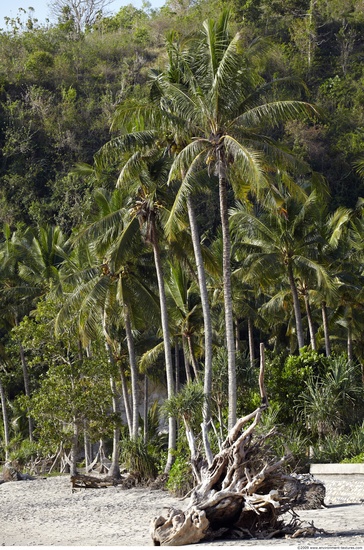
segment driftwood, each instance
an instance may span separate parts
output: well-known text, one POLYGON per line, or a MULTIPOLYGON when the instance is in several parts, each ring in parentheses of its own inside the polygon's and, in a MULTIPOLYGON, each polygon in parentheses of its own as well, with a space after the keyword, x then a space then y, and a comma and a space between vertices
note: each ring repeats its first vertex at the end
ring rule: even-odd
POLYGON ((18 465, 8 462, 4 464, 2 476, 3 478, 3 482, 15 481, 30 480, 35 480, 36 478, 27 473, 23 473, 19 471, 19 470, 17 466, 18 465))
MULTIPOLYGON (((275 429, 264 435, 255 433, 263 411, 269 406, 264 386, 264 364, 261 364, 259 382, 262 401, 261 406, 247 416, 239 419, 222 445, 220 452, 215 456, 211 465, 200 471, 201 480, 193 490, 186 511, 170 509, 166 517, 156 517, 151 523, 151 535, 154 545, 178 546, 197 543, 203 540, 252 538, 265 539, 281 536, 295 536, 295 533, 312 534, 316 528, 311 524, 307 529, 301 526, 297 515, 293 513, 293 518, 287 526, 280 516, 304 504, 308 483, 298 477, 286 474, 283 467, 291 455, 289 451, 279 460, 270 449, 269 441, 276 433, 275 429)), ((316 487, 320 487, 318 502, 322 499, 323 485, 318 482, 316 487)))
POLYGON ((77 489, 98 488, 104 488, 114 486, 120 486, 124 489, 128 489, 134 487, 138 484, 139 480, 138 476, 133 474, 129 474, 120 478, 115 478, 108 476, 100 477, 88 475, 81 474, 71 475, 70 479, 72 486, 72 493, 77 489))

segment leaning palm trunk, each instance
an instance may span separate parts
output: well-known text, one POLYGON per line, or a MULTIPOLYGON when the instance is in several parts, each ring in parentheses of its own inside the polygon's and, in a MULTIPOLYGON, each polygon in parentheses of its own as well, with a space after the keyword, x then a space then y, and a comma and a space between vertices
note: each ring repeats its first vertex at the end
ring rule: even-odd
POLYGON ((231 271, 230 258, 231 250, 228 213, 227 196, 226 164, 223 150, 219 148, 218 153, 219 196, 223 246, 223 279, 224 299, 225 319, 226 341, 228 356, 228 400, 229 404, 228 429, 232 428, 236 422, 237 397, 236 384, 235 349, 232 300, 231 287, 231 271))
MULTIPOLYGON (((174 394, 174 380, 172 356, 170 342, 170 336, 168 322, 168 314, 164 283, 163 275, 160 257, 158 244, 155 238, 153 238, 151 243, 153 248, 154 258, 157 276, 161 311, 161 319, 163 335, 166 368, 167 388, 167 394, 169 400, 174 394)), ((167 462, 165 468, 165 473, 169 473, 173 463, 174 457, 173 451, 176 449, 176 419, 170 416, 169 420, 168 453, 167 462)), ((152 232, 155 236, 156 232, 155 224, 153 223, 152 232)))
POLYGON ((293 300, 294 311, 296 326, 298 347, 300 351, 304 346, 304 338, 303 331, 302 318, 297 288, 294 278, 292 267, 289 263, 288 268, 288 272, 289 282, 290 286, 293 300))
MULTIPOLYGON (((196 217, 193 206, 191 194, 187 198, 187 206, 193 246, 196 264, 203 316, 204 327, 205 347, 204 389, 203 425, 204 432, 207 432, 209 424, 211 420, 211 402, 212 380, 212 327, 205 272, 204 268, 196 217)), ((208 443, 205 449, 206 456, 209 464, 212 462, 212 454, 208 443)), ((208 438, 204 438, 207 443, 208 438)))

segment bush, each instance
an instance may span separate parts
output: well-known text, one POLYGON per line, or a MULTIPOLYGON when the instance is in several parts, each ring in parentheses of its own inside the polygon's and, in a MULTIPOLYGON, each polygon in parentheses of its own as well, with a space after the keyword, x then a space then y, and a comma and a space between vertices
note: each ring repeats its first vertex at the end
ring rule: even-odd
POLYGON ((167 488, 174 496, 181 497, 186 495, 194 486, 194 480, 191 466, 186 454, 182 453, 177 456, 175 461, 172 466, 167 483, 167 488))
POLYGON ((267 353, 266 368, 266 384, 268 396, 271 405, 276 404, 279 406, 279 416, 278 421, 286 425, 299 422, 299 418, 294 405, 306 388, 306 381, 310 378, 316 379, 324 375, 328 367, 329 360, 315 351, 303 349, 301 355, 294 356, 282 354, 271 357, 267 353))
POLYGON ((361 453, 351 458, 348 458, 341 461, 341 463, 364 463, 364 452, 361 453))
POLYGON ((153 452, 153 447, 147 445, 140 437, 136 440, 125 439, 121 443, 121 458, 125 467, 128 471, 140 474, 142 480, 148 480, 156 478, 158 471, 158 462, 156 457, 153 452))
POLYGON ((321 441, 312 446, 312 451, 311 462, 322 463, 337 463, 341 462, 346 453, 347 445, 347 436, 343 435, 333 434, 332 435, 328 435, 321 441))

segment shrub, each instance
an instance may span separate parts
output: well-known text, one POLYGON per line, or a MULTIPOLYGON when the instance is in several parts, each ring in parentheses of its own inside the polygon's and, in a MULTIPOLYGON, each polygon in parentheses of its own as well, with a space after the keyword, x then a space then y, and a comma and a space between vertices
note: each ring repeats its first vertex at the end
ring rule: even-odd
POLYGON ((167 489, 174 495, 178 497, 185 496, 194 486, 194 479, 191 466, 188 458, 185 453, 179 453, 177 456, 175 461, 172 466, 167 483, 167 489))
POLYGON ((130 471, 139 473, 143 480, 155 479, 158 472, 158 462, 156 457, 153 453, 153 447, 146 445, 140 437, 136 440, 124 439, 121 443, 121 458, 125 467, 130 471))

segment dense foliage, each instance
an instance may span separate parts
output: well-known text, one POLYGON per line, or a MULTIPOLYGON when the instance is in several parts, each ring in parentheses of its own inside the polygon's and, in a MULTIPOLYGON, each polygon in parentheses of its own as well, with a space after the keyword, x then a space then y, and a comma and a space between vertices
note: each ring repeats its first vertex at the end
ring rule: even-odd
POLYGON ((116 476, 120 460, 146 477, 171 469, 170 488, 189 488, 187 457, 217 451, 234 419, 259 404, 257 371, 262 345, 266 348, 266 381, 271 407, 265 422, 278 425, 282 435, 277 445, 291 444, 298 467, 306 468, 309 461, 362 460, 364 376, 363 218, 364 82, 364 8, 353 0, 251 0, 178 2, 169 0, 161 9, 122 7, 117 14, 96 17, 82 27, 67 9, 62 11, 56 23, 38 24, 32 11, 7 20, 0 32, 0 291, 0 392, 3 423, 0 428, 0 460, 39 456, 91 462, 97 445, 109 455, 116 476), (79 451, 82 433, 86 451, 79 451))

